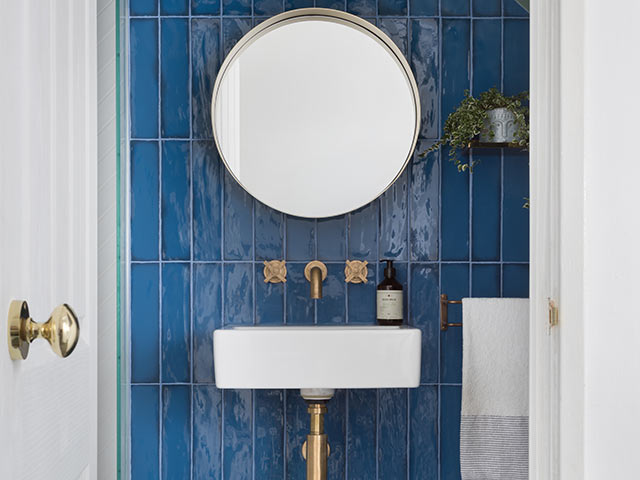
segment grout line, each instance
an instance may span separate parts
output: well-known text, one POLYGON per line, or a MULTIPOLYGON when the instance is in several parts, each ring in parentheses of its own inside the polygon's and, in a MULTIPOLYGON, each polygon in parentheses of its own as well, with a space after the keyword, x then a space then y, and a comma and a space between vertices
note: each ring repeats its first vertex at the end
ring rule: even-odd
MULTIPOLYGON (((193 260, 183 259, 181 260, 134 260, 130 262, 133 265, 151 265, 174 264, 187 264, 192 263, 195 265, 220 264, 224 263, 228 265, 249 265, 253 264, 258 265, 262 265, 264 261, 260 260, 253 261, 251 260, 193 260)), ((447 265, 450 264, 467 264, 471 263, 475 265, 527 265, 530 263, 526 261, 498 260, 474 260, 470 262, 467 260, 445 260, 417 261, 393 260, 397 264, 428 265, 433 266, 441 264, 447 265)), ((344 265, 345 261, 340 260, 338 261, 322 261, 328 265, 344 265)), ((299 265, 306 265, 307 261, 291 260, 286 264, 299 265)))
MULTIPOLYGON (((162 478, 163 439, 163 432, 164 428, 163 421, 163 399, 162 351, 163 323, 162 312, 163 308, 162 287, 163 278, 162 265, 159 265, 159 348, 159 410, 159 450, 158 467, 159 477, 162 478)), ((162 167, 163 153, 162 151, 163 143, 159 140, 158 145, 159 176, 159 187, 158 194, 159 198, 158 209, 159 220, 158 243, 159 250, 158 255, 159 260, 162 260, 163 242, 162 228, 163 224, 162 219, 162 167)), ((161 137, 161 66, 161 23, 158 19, 157 24, 157 29, 158 81, 158 137, 161 137)), ((160 11, 160 0, 158 0, 158 11, 160 11)))
MULTIPOLYGON (((192 21, 188 18, 187 22, 188 34, 188 71, 189 83, 188 87, 189 93, 188 109, 189 115, 189 172, 190 208, 190 319, 191 353, 190 357, 191 371, 190 400, 190 430, 191 434, 190 439, 191 446, 190 451, 190 474, 191 480, 194 478, 194 465, 195 461, 194 448, 194 390, 195 378, 194 374, 195 366, 194 337, 194 259, 195 255, 194 248, 194 184, 193 141, 193 101, 192 103, 193 93, 192 89, 193 81, 192 36, 192 21)), ((191 13, 192 6, 189 2, 189 18, 191 13)))
MULTIPOLYGON (((442 106, 442 94, 443 90, 442 86, 443 72, 443 34, 442 7, 442 0, 438 0, 438 75, 438 111, 437 115, 438 121, 437 127, 438 137, 442 137, 442 125, 443 121, 442 106)), ((441 146, 437 153, 438 168, 439 172, 438 185, 438 280, 439 294, 442 293, 442 201, 443 165, 443 150, 441 146)), ((437 426, 438 424, 437 445, 437 476, 438 480, 441 478, 441 446, 440 444, 441 430, 440 426, 441 422, 441 403, 438 397, 437 426)), ((437 382, 441 383, 441 373, 442 343, 444 339, 442 335, 438 335, 438 339, 437 346, 438 350, 437 365, 437 382)), ((437 388, 439 393, 440 387, 437 388)), ((435 328, 439 328, 438 324, 435 328)))
MULTIPOLYGON (((499 211, 500 223, 499 246, 499 252, 501 264, 499 275, 500 291, 500 297, 504 297, 504 280, 503 253, 504 215, 503 217, 504 203, 504 149, 500 149, 500 207, 499 211)), ((504 0, 501 4, 502 13, 500 35, 501 35, 500 48, 500 91, 504 92, 504 0)))

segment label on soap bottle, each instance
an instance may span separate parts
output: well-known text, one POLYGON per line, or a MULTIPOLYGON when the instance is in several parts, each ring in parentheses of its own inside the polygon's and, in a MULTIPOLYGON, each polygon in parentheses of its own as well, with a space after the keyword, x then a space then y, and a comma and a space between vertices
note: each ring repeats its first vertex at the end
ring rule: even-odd
POLYGON ((403 316, 403 290, 377 290, 377 318, 381 320, 402 320, 403 316))

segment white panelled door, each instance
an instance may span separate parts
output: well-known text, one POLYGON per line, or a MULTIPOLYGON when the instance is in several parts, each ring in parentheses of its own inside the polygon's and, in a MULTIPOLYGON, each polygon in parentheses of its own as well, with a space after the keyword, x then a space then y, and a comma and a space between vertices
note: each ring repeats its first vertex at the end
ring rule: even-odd
POLYGON ((97 417, 97 241, 96 20, 95 2, 80 0, 0 0, 0 63, 2 71, 0 78, 0 337, 0 399, 0 479, 61 480, 96 479, 97 417), (7 317, 10 301, 27 300, 32 318, 38 322, 46 321, 56 306, 66 302, 74 309, 80 323, 80 340, 72 354, 64 359, 57 356, 47 342, 41 339, 34 341, 25 360, 11 360, 6 339, 7 317))

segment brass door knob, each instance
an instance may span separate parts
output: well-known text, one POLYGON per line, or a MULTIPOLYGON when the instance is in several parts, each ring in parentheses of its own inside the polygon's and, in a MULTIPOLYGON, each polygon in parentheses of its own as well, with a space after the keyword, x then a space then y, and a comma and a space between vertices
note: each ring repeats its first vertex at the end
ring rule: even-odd
POLYGON ((79 325, 77 317, 69 305, 63 304, 55 308, 47 322, 43 323, 37 323, 30 318, 27 301, 14 300, 10 303, 8 318, 8 344, 10 356, 14 360, 27 359, 31 342, 39 337, 47 340, 56 354, 63 358, 69 356, 76 346, 79 338, 79 325))

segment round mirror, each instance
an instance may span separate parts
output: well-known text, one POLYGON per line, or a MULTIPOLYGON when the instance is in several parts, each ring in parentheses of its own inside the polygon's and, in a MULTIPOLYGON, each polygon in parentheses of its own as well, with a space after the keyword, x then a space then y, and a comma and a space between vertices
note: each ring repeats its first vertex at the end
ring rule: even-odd
POLYGON ((417 139, 420 115, 417 85, 407 62, 391 39, 375 26, 355 16, 334 10, 313 8, 286 12, 265 21, 245 35, 225 59, 214 86, 212 112, 214 137, 224 163, 235 179, 254 197, 268 206, 288 214, 304 217, 328 217, 349 212, 367 204, 384 192, 402 172, 411 156, 417 139))

